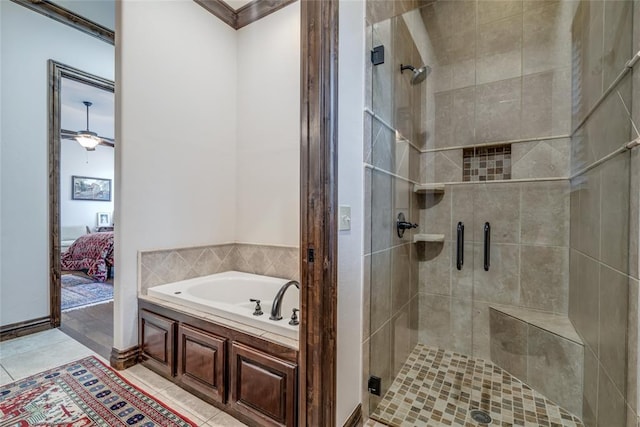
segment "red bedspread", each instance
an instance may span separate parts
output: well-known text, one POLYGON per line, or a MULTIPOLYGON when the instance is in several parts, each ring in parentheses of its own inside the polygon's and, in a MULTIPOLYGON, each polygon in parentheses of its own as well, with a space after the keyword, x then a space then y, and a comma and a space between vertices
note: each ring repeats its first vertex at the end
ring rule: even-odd
POLYGON ((109 267, 113 265, 113 232, 99 232, 90 234, 83 235, 77 239, 61 257, 61 266, 62 270, 87 270, 86 274, 93 278, 99 282, 103 282, 107 279, 109 267))

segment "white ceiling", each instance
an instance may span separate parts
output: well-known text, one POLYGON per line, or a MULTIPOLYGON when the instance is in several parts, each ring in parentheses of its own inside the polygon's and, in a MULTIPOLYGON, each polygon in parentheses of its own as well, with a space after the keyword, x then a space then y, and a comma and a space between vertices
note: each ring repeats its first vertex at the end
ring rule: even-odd
POLYGON ((115 0, 51 0, 52 2, 96 23, 101 25, 111 30, 115 30, 115 0))
POLYGON ((89 124, 90 130, 103 137, 114 138, 115 131, 114 120, 114 94, 110 92, 82 83, 67 78, 63 78, 61 92, 61 128, 73 131, 86 130, 86 108, 82 101, 91 101, 93 104, 89 109, 89 124))

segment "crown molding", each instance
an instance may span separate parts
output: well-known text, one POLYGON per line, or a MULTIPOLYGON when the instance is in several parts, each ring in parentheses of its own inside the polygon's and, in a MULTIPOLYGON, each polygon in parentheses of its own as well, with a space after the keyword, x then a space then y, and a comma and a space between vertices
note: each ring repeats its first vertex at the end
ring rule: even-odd
POLYGON ((223 0, 193 0, 198 4, 231 27, 236 30, 248 25, 298 0, 254 0, 236 10, 230 6, 223 0))
POLYGON ((70 26, 87 34, 97 38, 114 46, 115 35, 114 31, 81 16, 65 8, 46 0, 10 0, 15 3, 41 14, 62 23, 70 26))

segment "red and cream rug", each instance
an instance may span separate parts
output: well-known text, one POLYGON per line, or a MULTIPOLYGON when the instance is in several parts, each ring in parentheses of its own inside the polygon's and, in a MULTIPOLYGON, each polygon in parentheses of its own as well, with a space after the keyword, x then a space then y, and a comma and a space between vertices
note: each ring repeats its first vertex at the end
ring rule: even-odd
POLYGON ((131 384, 93 356, 64 365, 0 387, 0 426, 22 427, 33 426, 81 427, 85 426, 196 427, 194 423, 165 406, 131 384))

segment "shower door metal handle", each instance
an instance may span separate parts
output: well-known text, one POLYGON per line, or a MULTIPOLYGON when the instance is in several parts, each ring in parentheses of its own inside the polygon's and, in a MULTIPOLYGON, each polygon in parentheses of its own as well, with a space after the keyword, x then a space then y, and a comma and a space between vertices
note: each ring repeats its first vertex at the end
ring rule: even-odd
POLYGON ((484 227, 484 270, 489 272, 490 264, 490 233, 491 227, 489 222, 485 222, 484 227))
POLYGON ((463 222, 458 222, 457 227, 457 239, 456 260, 456 264, 457 270, 461 270, 463 266, 464 262, 464 226, 463 222))

